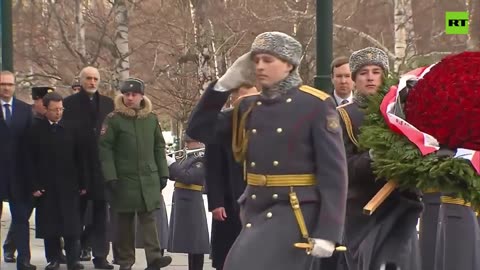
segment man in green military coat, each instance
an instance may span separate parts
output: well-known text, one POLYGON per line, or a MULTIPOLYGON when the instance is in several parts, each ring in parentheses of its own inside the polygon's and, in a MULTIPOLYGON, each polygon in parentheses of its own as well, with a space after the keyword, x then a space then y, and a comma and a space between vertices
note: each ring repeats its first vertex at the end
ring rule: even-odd
POLYGON ((118 251, 117 261, 121 270, 129 270, 135 262, 135 212, 143 229, 143 237, 147 262, 147 270, 157 270, 170 264, 172 259, 167 256, 162 256, 156 226, 154 211, 159 208, 161 203, 158 192, 165 187, 169 176, 165 153, 165 142, 156 115, 152 113, 152 103, 144 94, 144 82, 134 78, 125 80, 120 86, 121 94, 114 99, 115 109, 106 119, 102 127, 100 141, 100 158, 107 187, 107 193, 111 206, 117 217, 117 229, 115 233, 116 244, 118 251))

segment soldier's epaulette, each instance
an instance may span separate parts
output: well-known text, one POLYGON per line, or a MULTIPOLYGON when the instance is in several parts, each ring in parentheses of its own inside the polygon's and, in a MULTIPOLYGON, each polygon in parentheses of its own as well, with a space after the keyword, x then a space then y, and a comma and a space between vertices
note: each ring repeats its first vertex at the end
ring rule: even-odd
POLYGON ((238 99, 233 102, 233 107, 237 107, 241 102, 244 99, 248 97, 253 96, 260 95, 260 93, 249 93, 251 94, 246 94, 238 98, 238 99))
POLYGON ((323 91, 306 85, 303 85, 298 88, 302 91, 308 93, 324 101, 331 96, 329 95, 323 91))

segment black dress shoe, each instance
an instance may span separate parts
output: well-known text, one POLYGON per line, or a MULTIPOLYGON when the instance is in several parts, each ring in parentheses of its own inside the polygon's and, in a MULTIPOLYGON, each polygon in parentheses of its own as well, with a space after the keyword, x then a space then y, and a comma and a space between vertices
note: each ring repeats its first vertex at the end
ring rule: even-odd
POLYGON ((29 263, 17 263, 17 270, 36 270, 36 266, 29 263))
POLYGON ((67 264, 67 260, 66 255, 62 254, 61 254, 58 260, 58 263, 61 264, 67 264))
POLYGON ((7 263, 15 263, 16 261, 15 255, 11 253, 4 253, 4 262, 7 263))
POLYGON ((94 268, 97 269, 101 269, 110 270, 114 269, 114 266, 111 264, 105 259, 100 259, 96 258, 93 260, 94 268))
POLYGON ((58 270, 60 266, 60 263, 57 261, 51 261, 53 262, 49 262, 45 268, 45 270, 58 270))
POLYGON ((80 260, 81 261, 90 261, 92 258, 91 254, 91 250, 89 249, 83 249, 82 251, 81 249, 80 260))
POLYGON ((67 268, 69 270, 79 270, 84 269, 84 267, 81 263, 77 262, 73 263, 72 265, 68 265, 67 268))
POLYGON ((171 264, 172 260, 173 259, 169 256, 162 256, 154 261, 153 263, 145 268, 145 270, 157 270, 161 268, 165 267, 171 264))
POLYGON ((132 266, 120 266, 119 270, 131 270, 132 268, 132 266))

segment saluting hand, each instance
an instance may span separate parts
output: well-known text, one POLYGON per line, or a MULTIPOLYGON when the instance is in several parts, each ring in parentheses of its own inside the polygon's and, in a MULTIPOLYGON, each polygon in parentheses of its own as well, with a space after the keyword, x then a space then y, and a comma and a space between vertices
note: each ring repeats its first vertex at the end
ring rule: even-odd
POLYGON ((86 189, 83 189, 79 191, 80 195, 82 196, 86 194, 87 193, 86 189))
POLYGON ((33 191, 33 196, 35 197, 39 197, 42 196, 45 191, 46 190, 38 190, 34 192, 33 191))
POLYGON ((254 85, 255 77, 255 64, 251 58, 251 54, 249 51, 240 57, 230 66, 226 72, 217 82, 218 87, 213 88, 217 91, 223 92, 238 88, 244 84, 254 85))
POLYGON ((220 221, 225 221, 225 220, 227 217, 227 215, 224 207, 218 207, 212 211, 212 215, 215 220, 220 221))

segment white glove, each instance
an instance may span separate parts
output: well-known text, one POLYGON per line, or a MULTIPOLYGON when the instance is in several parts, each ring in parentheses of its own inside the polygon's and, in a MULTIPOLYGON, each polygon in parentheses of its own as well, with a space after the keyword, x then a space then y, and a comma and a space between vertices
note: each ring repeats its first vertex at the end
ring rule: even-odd
POLYGON ((252 53, 248 52, 237 59, 221 78, 219 79, 214 87, 214 91, 225 92, 234 89, 238 88, 244 84, 254 85, 255 79, 255 65, 251 58, 251 54, 252 53))
POLYGON ((169 166, 174 163, 176 162, 175 158, 172 157, 168 155, 166 155, 167 165, 169 166))
POLYGON ((314 245, 312 250, 311 251, 311 255, 318 258, 327 258, 332 256, 335 249, 335 244, 332 242, 327 240, 319 239, 310 239, 312 240, 314 245))
POLYGON ((368 151, 370 159, 372 159, 373 161, 374 157, 374 153, 373 149, 369 149, 369 153, 368 151))

